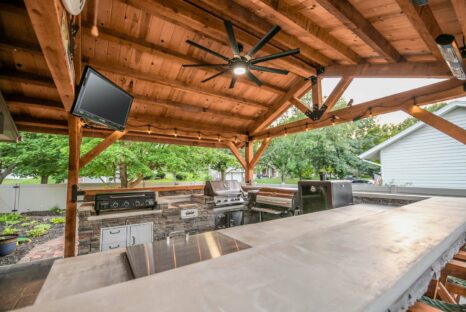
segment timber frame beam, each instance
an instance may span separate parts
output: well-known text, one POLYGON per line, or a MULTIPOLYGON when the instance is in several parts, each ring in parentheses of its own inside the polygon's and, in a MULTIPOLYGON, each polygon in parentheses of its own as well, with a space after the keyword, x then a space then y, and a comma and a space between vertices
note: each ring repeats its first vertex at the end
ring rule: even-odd
MULTIPOLYGON (((39 1, 33 0, 25 0, 25 4, 35 32, 47 63, 51 73, 59 95, 66 110, 70 111, 74 97, 75 80, 73 65, 68 56, 68 49, 64 44, 61 31, 64 23, 68 24, 67 15, 62 6, 61 1, 57 0, 43 0, 39 1)), ((64 29, 69 29, 66 25, 64 29)))
POLYGON ((458 141, 466 145, 466 130, 450 122, 439 116, 428 111, 423 109, 416 105, 410 105, 402 110, 417 119, 440 131, 458 141))
POLYGON ((251 184, 253 179, 253 172, 255 167, 263 154, 270 143, 270 139, 264 139, 254 155, 253 148, 254 142, 250 141, 246 142, 245 149, 245 157, 242 156, 238 148, 231 142, 226 144, 227 148, 228 147, 244 169, 245 171, 245 179, 247 184, 251 184))
POLYGON ((312 121, 308 118, 282 125, 255 133, 252 137, 253 140, 257 140, 281 136, 285 134, 297 133, 308 130, 315 129, 342 123, 348 122, 401 110, 410 105, 417 105, 422 106, 460 97, 466 95, 466 83, 455 78, 452 79, 389 96, 334 111, 318 121, 312 121))
POLYGON ((98 144, 92 149, 79 159, 79 166, 80 170, 82 168, 94 159, 110 146, 118 140, 128 133, 128 132, 129 131, 126 130, 122 131, 115 131, 98 144))

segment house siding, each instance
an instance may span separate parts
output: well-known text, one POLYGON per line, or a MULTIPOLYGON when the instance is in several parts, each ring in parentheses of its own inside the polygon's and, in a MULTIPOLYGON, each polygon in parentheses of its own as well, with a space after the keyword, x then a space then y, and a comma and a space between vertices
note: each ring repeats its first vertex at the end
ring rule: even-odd
MULTIPOLYGON (((382 176, 384 184, 391 185, 422 187, 451 188, 455 188, 466 189, 466 145, 427 125, 422 127, 396 142, 384 148, 380 152, 380 158, 382 166, 382 176)), ((465 129, 466 129, 466 108, 459 107, 441 116, 451 122, 465 129)))

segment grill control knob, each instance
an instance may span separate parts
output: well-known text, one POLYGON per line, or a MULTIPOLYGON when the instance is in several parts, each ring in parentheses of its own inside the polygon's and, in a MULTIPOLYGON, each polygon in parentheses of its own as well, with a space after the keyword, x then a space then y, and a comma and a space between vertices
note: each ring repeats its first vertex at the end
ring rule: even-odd
POLYGON ((141 202, 137 200, 136 200, 134 204, 135 204, 135 207, 140 207, 141 206, 141 202))
POLYGON ((112 203, 112 207, 114 208, 118 208, 119 205, 117 201, 115 201, 112 203))
POLYGON ((123 207, 127 208, 128 206, 129 208, 129 203, 130 202, 126 201, 123 203, 123 207))

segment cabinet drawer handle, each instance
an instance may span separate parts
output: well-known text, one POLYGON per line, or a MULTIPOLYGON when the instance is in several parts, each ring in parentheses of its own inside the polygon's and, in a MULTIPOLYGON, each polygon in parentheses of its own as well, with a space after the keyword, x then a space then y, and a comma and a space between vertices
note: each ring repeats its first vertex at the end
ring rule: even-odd
POLYGON ((111 234, 116 234, 120 233, 120 230, 114 232, 110 231, 108 232, 111 234))
POLYGON ((118 245, 114 247, 110 246, 109 245, 109 249, 115 249, 120 247, 119 243, 118 245))

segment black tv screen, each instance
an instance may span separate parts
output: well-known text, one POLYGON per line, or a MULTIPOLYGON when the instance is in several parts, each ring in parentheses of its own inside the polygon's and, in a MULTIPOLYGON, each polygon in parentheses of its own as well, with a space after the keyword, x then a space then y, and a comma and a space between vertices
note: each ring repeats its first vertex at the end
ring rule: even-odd
POLYGON ((108 79, 89 66, 86 66, 80 82, 78 94, 75 98, 72 110, 72 114, 79 117, 102 124, 112 129, 119 130, 124 130, 130 109, 133 101, 133 97, 108 79))

